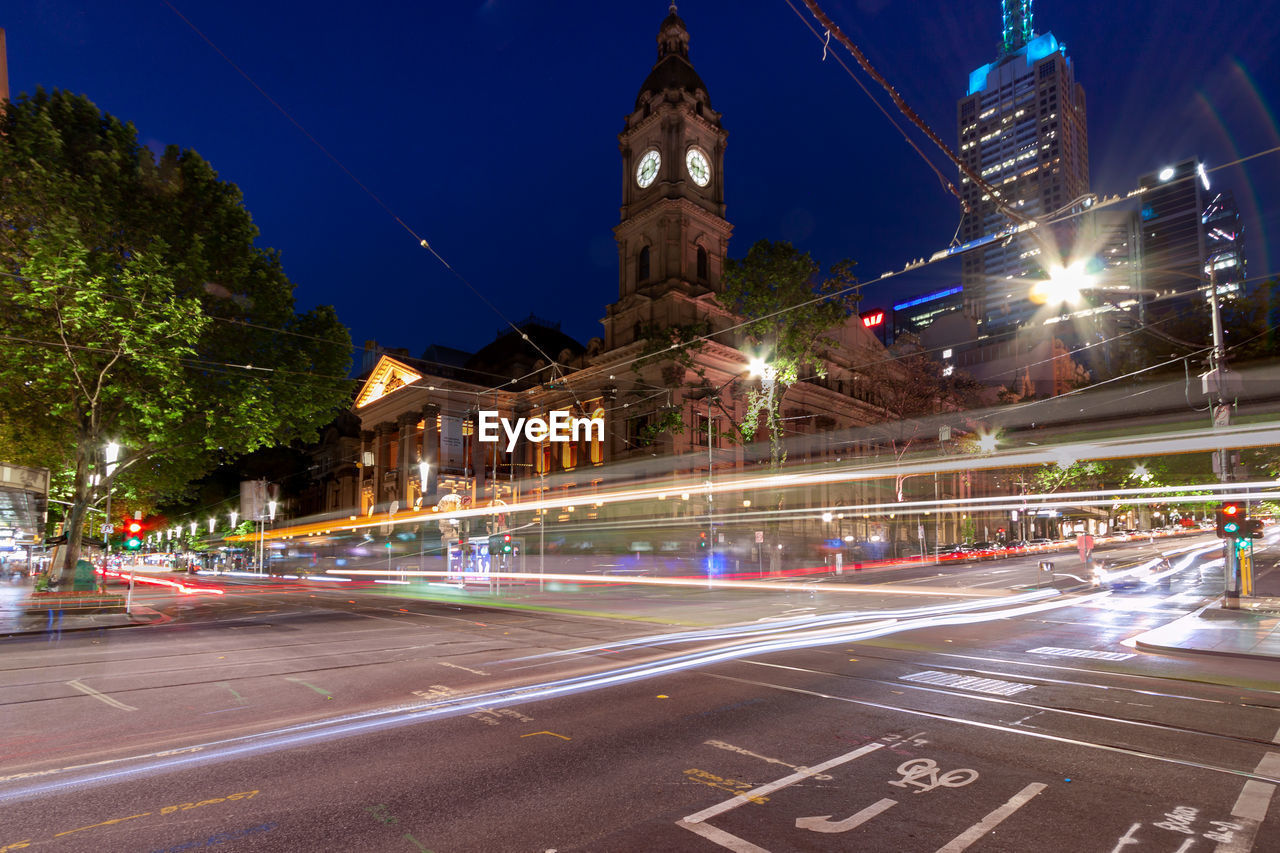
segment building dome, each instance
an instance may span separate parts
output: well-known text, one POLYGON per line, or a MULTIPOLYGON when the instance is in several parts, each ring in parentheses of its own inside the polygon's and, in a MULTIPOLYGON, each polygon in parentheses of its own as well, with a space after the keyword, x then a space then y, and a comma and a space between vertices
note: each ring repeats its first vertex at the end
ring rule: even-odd
POLYGON ((700 94, 708 108, 711 104, 706 87, 689 60, 689 34, 673 3, 666 18, 662 21, 657 38, 658 46, 658 60, 641 87, 635 104, 638 110, 647 96, 659 95, 666 90, 682 90, 696 97, 700 94))

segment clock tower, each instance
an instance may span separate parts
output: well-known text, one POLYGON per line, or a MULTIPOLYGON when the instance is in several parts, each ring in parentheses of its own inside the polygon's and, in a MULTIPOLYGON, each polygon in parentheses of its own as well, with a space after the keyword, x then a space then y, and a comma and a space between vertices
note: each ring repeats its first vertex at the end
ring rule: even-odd
POLYGON ((621 223, 613 229, 619 250, 619 301, 608 307, 605 345, 610 349, 634 342, 644 325, 664 327, 693 323, 707 316, 709 296, 720 291, 720 277, 732 227, 725 219, 723 160, 727 134, 711 104, 706 88, 689 59, 689 35, 673 3, 658 32, 658 56, 618 137, 622 163, 621 223))

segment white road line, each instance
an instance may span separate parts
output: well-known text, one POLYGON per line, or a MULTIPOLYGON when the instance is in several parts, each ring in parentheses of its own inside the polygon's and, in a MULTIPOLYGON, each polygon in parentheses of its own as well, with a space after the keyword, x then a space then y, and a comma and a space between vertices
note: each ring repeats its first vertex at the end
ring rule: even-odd
POLYGON ((793 774, 776 781, 736 795, 733 798, 686 817, 680 824, 697 824, 723 813, 732 810, 757 798, 768 795, 803 779, 815 776, 829 769, 856 759, 884 747, 885 743, 873 742, 851 752, 814 766, 800 770, 793 774))
POLYGON ((64 682, 68 685, 111 706, 122 710, 131 711, 136 711, 138 709, 108 696, 76 680, 64 682))
POLYGON ((691 823, 686 820, 677 821, 677 825, 693 832, 735 853, 770 853, 767 850, 738 837, 705 823, 691 823))
POLYGON ((1280 729, 1278 729, 1276 733, 1273 737, 1272 742, 1275 743, 1280 744, 1280 729))
MULTIPOLYGON (((771 764, 777 764, 797 771, 805 768, 778 759, 767 757, 743 748, 718 740, 713 739, 703 742, 707 745, 753 758, 759 759, 771 764)), ((830 781, 832 777, 826 774, 818 774, 812 778, 823 781, 830 781)))
MULTIPOLYGON (((1228 840, 1219 843, 1215 848, 1215 853, 1249 853, 1253 848, 1257 833, 1266 816, 1276 786, 1257 780, 1249 780, 1245 784, 1230 814, 1242 824, 1241 828, 1234 830, 1228 840)), ((1254 772, 1274 777, 1280 775, 1280 753, 1270 752, 1264 755, 1254 772)))
POLYGON ((937 853, 960 853, 989 832, 1047 787, 1046 783, 1030 783, 1001 806, 988 814, 984 818, 938 850, 937 853))

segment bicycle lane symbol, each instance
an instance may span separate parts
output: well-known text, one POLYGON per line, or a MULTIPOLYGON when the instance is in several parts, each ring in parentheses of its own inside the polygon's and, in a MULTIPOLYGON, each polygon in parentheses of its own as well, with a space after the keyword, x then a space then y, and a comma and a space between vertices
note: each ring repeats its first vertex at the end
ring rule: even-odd
MULTIPOLYGON (((770 853, 767 849, 733 833, 712 825, 708 821, 753 801, 754 796, 771 795, 798 782, 880 750, 891 744, 882 741, 867 744, 851 752, 808 768, 803 768, 789 776, 745 792, 679 820, 675 824, 735 853, 770 853)), ((897 779, 886 780, 885 784, 901 788, 915 788, 913 794, 928 793, 940 788, 960 788, 976 782, 980 775, 975 769, 963 768, 941 771, 934 759, 914 758, 897 765, 897 779)), ((1050 786, 1036 782, 1027 785, 940 848, 937 853, 962 853, 1050 786)), ((795 818, 793 831, 798 830, 832 834, 847 832, 868 822, 899 804, 898 800, 885 797, 841 820, 832 820, 832 815, 795 818)))
POLYGON ((927 793, 939 787, 958 788, 970 784, 979 778, 978 772, 969 768, 951 770, 939 775, 937 763, 931 759, 922 758, 906 761, 895 770, 902 778, 896 781, 889 781, 888 784, 903 788, 910 786, 918 787, 914 794, 927 793))
MULTIPOLYGON (((903 788, 916 787, 914 794, 928 793, 939 787, 957 788, 970 784, 979 778, 978 772, 969 768, 951 770, 940 774, 935 760, 924 758, 910 759, 898 766, 896 772, 901 778, 897 780, 889 780, 887 784, 903 788)), ((889 798, 884 798, 841 821, 831 821, 832 815, 813 816, 797 818, 795 822, 796 828, 823 833, 838 833, 850 831, 895 805, 899 801, 889 798)))

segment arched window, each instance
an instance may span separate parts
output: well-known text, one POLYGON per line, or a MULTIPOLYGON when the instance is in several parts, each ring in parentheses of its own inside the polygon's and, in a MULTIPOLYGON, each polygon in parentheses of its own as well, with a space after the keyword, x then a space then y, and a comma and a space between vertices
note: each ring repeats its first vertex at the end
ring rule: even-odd
POLYGON ((708 278, 708 255, 706 250, 703 246, 698 246, 697 253, 697 278, 701 281, 706 281, 708 278))
POLYGON ((637 278, 638 282, 645 282, 650 276, 650 251, 648 246, 644 246, 640 251, 638 260, 637 271, 637 278))

